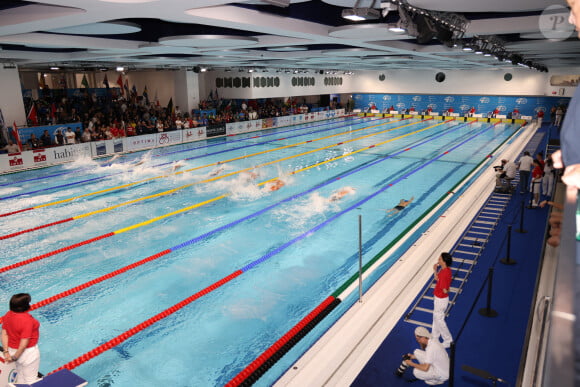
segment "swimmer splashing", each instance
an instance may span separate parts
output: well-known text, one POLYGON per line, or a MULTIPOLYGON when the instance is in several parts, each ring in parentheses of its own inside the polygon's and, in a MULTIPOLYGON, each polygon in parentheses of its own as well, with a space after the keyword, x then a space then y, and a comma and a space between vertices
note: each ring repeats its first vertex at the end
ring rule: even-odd
POLYGON ((393 208, 386 210, 387 215, 390 217, 397 214, 401 211, 405 209, 408 205, 412 203, 414 199, 414 197, 412 197, 408 200, 402 199, 400 200, 398 205, 397 205, 393 208))

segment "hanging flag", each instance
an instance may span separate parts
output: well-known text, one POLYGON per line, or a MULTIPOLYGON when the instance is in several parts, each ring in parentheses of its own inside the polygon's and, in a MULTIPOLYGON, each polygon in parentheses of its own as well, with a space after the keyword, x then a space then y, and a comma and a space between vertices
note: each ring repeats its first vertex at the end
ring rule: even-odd
POLYGON ((19 148, 19 151, 22 151, 22 145, 19 134, 18 129, 14 120, 12 131, 12 134, 19 148))
POLYGON ((118 84, 122 95, 124 94, 123 89, 123 83, 122 76, 120 73, 116 83, 118 84))
POLYGON ((125 81, 124 88, 127 95, 128 96, 130 95, 129 84, 128 86, 128 81, 126 78, 125 81))
POLYGON ((208 100, 213 101, 214 99, 213 95, 213 91, 211 89, 209 95, 208 100))
POLYGON ((143 94, 142 94, 145 99, 147 105, 148 103, 149 105, 148 93, 146 84, 143 91, 143 94))
POLYGON ((167 111, 172 117, 174 114, 174 110, 172 98, 171 97, 167 106, 167 111))
POLYGON ((85 88, 89 88, 89 84, 87 79, 86 74, 83 74, 83 77, 81 82, 81 86, 84 86, 85 88))
POLYGON ((160 103, 158 97, 157 89, 156 89, 154 98, 155 104, 155 105, 159 107, 160 105, 160 103))
POLYGON ((45 80, 44 73, 40 73, 39 86, 39 88, 44 89, 46 89, 46 84, 45 80))
POLYGON ((34 125, 38 125, 38 122, 37 111, 35 103, 33 103, 31 108, 27 116, 28 121, 34 125))
POLYGON ((136 96, 137 94, 137 90, 135 85, 134 84, 131 90, 132 94, 136 96))
POLYGON ((67 89, 67 85, 66 78, 64 74, 62 74, 60 78, 59 84, 61 89, 67 89))
POLYGON ((50 117, 54 124, 54 121, 56 117, 57 107, 56 109, 56 104, 53 102, 51 105, 51 110, 50 117))
POLYGON ((110 88, 107 76, 107 74, 105 74, 103 81, 104 86, 105 84, 106 89, 109 89, 110 88))

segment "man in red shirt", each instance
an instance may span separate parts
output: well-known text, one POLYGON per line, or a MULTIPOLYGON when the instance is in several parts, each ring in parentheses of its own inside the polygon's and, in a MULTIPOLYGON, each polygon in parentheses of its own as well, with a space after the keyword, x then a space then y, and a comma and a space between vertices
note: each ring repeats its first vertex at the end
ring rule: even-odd
POLYGON ((443 347, 448 348, 453 340, 445 321, 445 314, 449 301, 449 291, 452 279, 452 275, 450 267, 452 264, 452 255, 444 251, 440 256, 437 263, 433 266, 434 272, 434 277, 436 281, 436 285, 434 291, 434 304, 432 330, 432 339, 439 341, 440 336, 443 338, 443 347))

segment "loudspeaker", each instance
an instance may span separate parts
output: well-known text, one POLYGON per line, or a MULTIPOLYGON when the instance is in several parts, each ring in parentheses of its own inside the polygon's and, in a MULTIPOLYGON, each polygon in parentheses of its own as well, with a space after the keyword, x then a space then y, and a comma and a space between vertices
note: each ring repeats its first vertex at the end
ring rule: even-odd
POLYGON ((324 74, 324 70, 319 70, 319 74, 322 74, 320 75, 324 74))
POLYGON ((416 39, 418 44, 427 44, 436 36, 437 32, 431 21, 424 15, 419 14, 414 17, 414 21, 416 25, 417 33, 418 33, 416 39))
POLYGON ((380 81, 384 81, 386 78, 385 74, 380 74, 378 78, 379 78, 380 81))
POLYGON ((504 76, 504 80, 506 81, 510 81, 512 78, 512 74, 510 73, 506 73, 504 76))
POLYGON ((199 73, 201 69, 199 66, 195 66, 194 65, 193 70, 195 73, 199 73))
POLYGON ((438 82, 442 82, 444 81, 446 77, 445 73, 441 72, 440 72, 436 74, 435 79, 438 82))

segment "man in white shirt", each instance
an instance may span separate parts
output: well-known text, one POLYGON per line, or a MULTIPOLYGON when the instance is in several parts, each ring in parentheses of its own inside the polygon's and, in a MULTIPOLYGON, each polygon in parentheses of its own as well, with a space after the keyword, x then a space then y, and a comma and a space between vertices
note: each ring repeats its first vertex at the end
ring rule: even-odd
POLYGON ((496 188, 511 190, 511 181, 515 178, 517 170, 517 166, 512 162, 506 159, 501 160, 502 165, 494 167, 496 170, 496 188))
POLYGON ((524 156, 521 157, 519 162, 520 180, 521 185, 520 186, 520 193, 525 193, 529 192, 529 182, 530 174, 533 162, 533 158, 530 155, 528 151, 524 151, 524 156))
POLYGON ((438 340, 432 340, 429 331, 424 327, 420 326, 415 329, 415 337, 422 349, 417 349, 411 354, 407 354, 408 360, 403 361, 409 366, 414 368, 413 373, 416 378, 422 380, 428 385, 440 385, 449 379, 449 357, 446 351, 438 340))
POLYGON ((65 140, 67 145, 70 144, 75 144, 76 142, 76 135, 69 126, 67 129, 65 133, 65 140))

